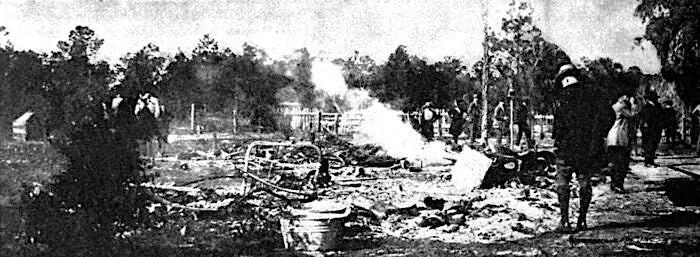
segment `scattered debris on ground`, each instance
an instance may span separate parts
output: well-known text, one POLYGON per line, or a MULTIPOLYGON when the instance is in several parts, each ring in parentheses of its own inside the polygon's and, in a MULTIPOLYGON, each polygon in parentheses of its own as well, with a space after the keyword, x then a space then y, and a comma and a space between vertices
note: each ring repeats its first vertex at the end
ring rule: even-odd
POLYGON ((466 148, 463 153, 481 156, 459 165, 434 165, 416 168, 406 160, 389 157, 380 147, 372 145, 356 146, 337 137, 328 136, 316 141, 322 153, 314 153, 314 147, 300 147, 292 143, 264 143, 248 151, 248 145, 222 141, 213 151, 193 151, 181 153, 175 158, 160 158, 152 170, 158 172, 151 183, 143 185, 153 193, 152 213, 168 217, 178 216, 185 224, 177 229, 185 229, 183 235, 200 228, 193 223, 208 223, 209 229, 238 231, 232 238, 244 238, 240 233, 264 234, 269 238, 275 233, 278 247, 282 237, 279 217, 290 214, 290 208, 316 199, 343 202, 351 212, 344 221, 346 229, 345 237, 363 237, 380 238, 388 236, 410 239, 432 239, 447 242, 496 242, 528 238, 551 230, 556 224, 556 198, 552 188, 551 160, 531 152, 523 154, 509 152, 484 155, 466 148), (467 174, 476 169, 485 183, 480 190, 466 185, 455 178, 456 166, 467 174))

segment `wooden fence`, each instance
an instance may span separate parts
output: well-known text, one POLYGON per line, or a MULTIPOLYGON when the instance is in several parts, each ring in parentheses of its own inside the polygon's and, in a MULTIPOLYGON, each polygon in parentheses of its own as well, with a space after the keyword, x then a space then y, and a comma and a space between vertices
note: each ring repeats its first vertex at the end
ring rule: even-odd
MULTIPOLYGON (((355 112, 341 113, 332 113, 305 111, 288 111, 282 113, 289 128, 293 130, 310 131, 333 133, 339 135, 350 135, 356 132, 362 121, 362 113, 355 112)), ((551 140, 552 125, 553 119, 552 115, 535 115, 531 124, 531 130, 533 138, 540 143, 548 144, 551 140)), ((450 119, 446 112, 439 112, 439 118, 434 124, 434 132, 436 136, 449 136, 450 119)), ((409 119, 408 114, 401 114, 401 120, 408 123, 409 119)))

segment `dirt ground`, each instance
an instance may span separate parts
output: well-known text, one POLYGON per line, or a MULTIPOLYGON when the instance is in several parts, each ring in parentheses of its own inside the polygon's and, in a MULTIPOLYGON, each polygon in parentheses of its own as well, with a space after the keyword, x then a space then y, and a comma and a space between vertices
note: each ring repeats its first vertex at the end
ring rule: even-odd
MULTIPOLYGON (((604 180, 594 187, 594 196, 589 217, 589 230, 572 234, 560 234, 552 232, 558 221, 558 210, 555 193, 551 190, 519 185, 496 189, 478 190, 470 193, 457 191, 447 178, 451 167, 431 167, 418 172, 377 168, 366 168, 373 179, 329 189, 321 198, 334 199, 343 202, 359 197, 390 205, 404 205, 414 202, 420 202, 428 196, 454 202, 469 200, 474 205, 471 210, 480 212, 468 215, 465 224, 456 228, 447 224, 432 228, 416 226, 416 219, 432 211, 422 209, 419 215, 388 215, 378 224, 367 226, 363 232, 344 238, 342 250, 327 252, 296 252, 284 250, 279 241, 279 234, 271 233, 263 239, 236 245, 242 249, 235 254, 263 255, 320 256, 573 256, 603 256, 607 255, 638 256, 697 256, 700 234, 700 209, 696 206, 677 207, 672 204, 668 196, 669 186, 667 181, 693 181, 692 177, 677 170, 693 173, 698 171, 695 166, 700 160, 683 151, 671 151, 664 147, 658 161, 661 167, 651 168, 643 166, 640 157, 635 157, 626 182, 627 194, 619 194, 611 192, 604 180), (525 192, 530 200, 515 200, 525 192), (523 213, 529 218, 523 219, 523 213), (522 227, 529 229, 523 232, 522 227)), ((161 170, 161 182, 183 180, 220 173, 215 163, 208 161, 208 168, 195 168, 180 174, 176 171, 161 170)), ((574 197, 572 207, 574 220, 578 199, 574 197)), ((201 240, 192 237, 188 246, 201 240)), ((340 178, 346 171, 338 171, 340 178)))
MULTIPOLYGON (((685 207, 675 206, 669 198, 690 199, 689 194, 700 194, 692 174, 700 173, 700 159, 692 156, 686 151, 672 151, 663 147, 658 162, 662 167, 648 168, 641 164, 639 157, 635 157, 626 184, 627 194, 617 194, 610 191, 605 183, 596 184, 589 219, 589 230, 572 234, 560 234, 552 232, 557 222, 558 210, 555 193, 548 189, 517 185, 471 192, 459 192, 449 180, 450 167, 431 167, 417 173, 401 169, 367 168, 370 179, 342 186, 336 185, 322 194, 322 198, 346 201, 360 197, 391 205, 401 205, 424 202, 426 196, 451 202, 469 202, 465 223, 459 226, 442 225, 433 227, 417 226, 415 220, 434 211, 421 206, 420 215, 388 214, 377 223, 365 224, 358 230, 341 240, 341 250, 326 252, 298 252, 284 249, 277 225, 265 220, 265 216, 276 216, 275 210, 256 207, 255 213, 241 209, 237 215, 245 220, 220 215, 208 216, 189 213, 169 216, 156 227, 131 233, 129 241, 137 245, 128 252, 136 256, 436 256, 700 256, 700 209, 697 202, 685 207), (690 188, 677 188, 690 183, 690 188)), ((215 175, 226 174, 233 166, 225 161, 215 160, 183 161, 168 156, 158 159, 150 171, 158 174, 154 182, 162 184, 181 183, 215 175), (188 163, 187 169, 181 169, 182 163, 188 163)), ((19 220, 10 205, 0 208, 0 228, 7 228, 19 220)), ((170 154, 174 154, 178 147, 186 146, 190 150, 209 147, 210 143, 205 138, 195 141, 183 141, 170 146, 170 154)), ((200 187, 237 189, 242 181, 235 179, 225 179, 220 181, 203 183, 200 187)), ((12 253, 13 245, 9 240, 3 240, 0 253, 12 253)), ((6 231, 0 233, 0 238, 9 239, 19 237, 6 231)), ((353 172, 351 168, 334 172, 340 177, 353 172)), ((273 196, 264 201, 275 201, 273 196)))
MULTIPOLYGON (((679 207, 673 206, 665 194, 664 181, 675 178, 688 178, 688 176, 664 167, 656 168, 647 168, 639 163, 634 163, 626 184, 629 190, 627 194, 614 194, 603 184, 596 186, 589 221, 590 230, 571 234, 558 234, 551 231, 525 239, 488 243, 447 243, 436 240, 410 240, 394 237, 383 238, 374 248, 341 252, 336 256, 517 256, 700 256, 700 210, 697 206, 679 207)), ((683 163, 697 163, 698 159, 685 156, 664 156, 659 162, 663 165, 683 163)))

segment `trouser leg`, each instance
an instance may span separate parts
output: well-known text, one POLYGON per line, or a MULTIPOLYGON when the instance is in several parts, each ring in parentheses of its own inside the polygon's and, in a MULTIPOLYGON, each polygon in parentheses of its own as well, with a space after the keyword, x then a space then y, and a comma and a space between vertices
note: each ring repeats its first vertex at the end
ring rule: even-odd
POLYGON ((569 183, 572 177, 573 168, 562 160, 557 160, 556 183, 556 191, 558 195, 558 200, 560 207, 560 218, 561 216, 560 225, 563 226, 569 226, 569 209, 570 191, 570 187, 569 183))
POLYGON ((503 133, 502 129, 500 127, 496 127, 495 129, 494 127, 494 131, 496 135, 497 145, 501 145, 502 141, 503 133))
POLYGON ((649 131, 643 131, 642 139, 642 143, 644 152, 644 159, 645 164, 653 164, 654 160, 655 149, 654 148, 653 137, 649 131))
POLYGON ((627 172, 627 167, 629 156, 625 156, 628 152, 626 148, 620 147, 613 147, 608 148, 611 159, 612 164, 611 175, 611 188, 618 188, 622 189, 624 184, 624 180, 627 172))
POLYGON ((528 145, 528 147, 532 147, 533 143, 531 131, 528 125, 527 124, 523 124, 523 126, 521 127, 524 134, 526 138, 526 141, 528 145))
POLYGON ((651 164, 655 164, 656 152, 660 143, 661 138, 661 134, 660 131, 658 132, 656 132, 652 137, 649 148, 650 148, 649 157, 650 161, 649 163, 651 164))
POLYGON ((577 169, 577 177, 579 184, 580 190, 579 188, 580 203, 579 214, 577 222, 577 229, 585 229, 587 226, 586 218, 589 207, 592 197, 592 186, 590 180, 591 176, 591 172, 590 168, 586 167, 581 167, 577 169))
POLYGON ((521 139, 524 132, 523 129, 524 126, 521 124, 516 124, 518 129, 514 142, 514 144, 519 146, 520 144, 521 139))

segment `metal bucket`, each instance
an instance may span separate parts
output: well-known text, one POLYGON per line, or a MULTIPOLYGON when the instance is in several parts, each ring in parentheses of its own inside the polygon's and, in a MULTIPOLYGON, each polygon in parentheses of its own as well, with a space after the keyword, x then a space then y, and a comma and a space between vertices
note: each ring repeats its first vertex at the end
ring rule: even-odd
POLYGON ((327 209, 318 209, 298 210, 292 211, 292 218, 281 218, 280 221, 283 240, 286 249, 290 249, 306 251, 322 251, 338 249, 340 245, 338 239, 343 233, 345 220, 350 212, 350 208, 343 207, 341 214, 337 209, 333 210, 327 209))

